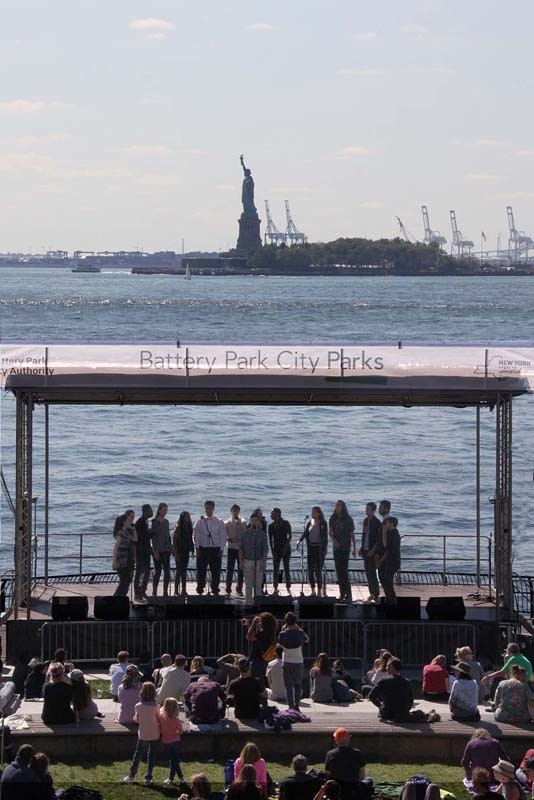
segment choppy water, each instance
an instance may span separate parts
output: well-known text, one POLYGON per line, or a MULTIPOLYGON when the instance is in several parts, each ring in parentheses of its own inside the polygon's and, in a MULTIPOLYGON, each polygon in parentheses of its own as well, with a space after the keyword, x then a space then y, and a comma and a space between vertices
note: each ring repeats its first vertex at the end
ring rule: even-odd
MULTIPOLYGON (((321 504, 328 514, 338 496, 346 499, 359 528, 366 501, 389 497, 401 522, 405 556, 424 559, 413 566, 433 565, 433 556, 441 553, 441 542, 428 534, 455 533, 462 535, 448 545, 448 555, 469 567, 475 524, 475 410, 350 408, 140 408, 56 407, 51 409, 51 532, 109 531, 116 514, 128 507, 167 501, 172 522, 184 507, 197 514, 207 494, 217 500, 217 512, 226 517, 231 502, 238 501, 244 512, 279 505, 297 531, 313 504, 321 504)), ((114 272, 86 275, 53 269, 1 269, 0 274, 0 319, 2 336, 17 339, 115 340, 172 339, 238 341, 277 341, 518 340, 534 339, 534 280, 530 278, 295 278, 203 277, 188 282, 173 276, 137 276, 114 272)), ((515 570, 531 573, 534 499, 534 401, 531 397, 517 400, 514 420, 515 570)), ((488 500, 494 492, 493 414, 483 410, 482 514, 484 534, 492 533, 492 507, 488 500)), ((8 394, 2 398, 2 460, 9 486, 14 491, 14 402, 8 394)), ((12 566, 13 520, 2 502, 0 569, 12 566)), ((61 536, 52 540, 55 570, 74 568, 77 545, 61 536)), ((42 498, 42 410, 36 411, 34 494, 42 498)), ((98 565, 109 568, 111 546, 107 539, 88 541, 88 552, 103 556, 98 565)), ((44 513, 39 499, 37 518, 39 533, 44 513)))

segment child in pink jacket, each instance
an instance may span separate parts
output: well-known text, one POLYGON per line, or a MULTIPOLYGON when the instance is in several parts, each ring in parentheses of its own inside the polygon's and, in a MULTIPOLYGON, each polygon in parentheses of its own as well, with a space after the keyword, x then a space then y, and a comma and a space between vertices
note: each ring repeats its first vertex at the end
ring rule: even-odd
POLYGON ((146 756, 147 770, 144 779, 145 786, 150 786, 152 782, 153 770, 156 747, 161 735, 160 724, 160 711, 156 701, 156 686, 151 682, 142 683, 140 694, 140 702, 136 705, 134 721, 138 723, 138 742, 132 759, 129 774, 122 780, 126 783, 133 783, 144 751, 146 756))

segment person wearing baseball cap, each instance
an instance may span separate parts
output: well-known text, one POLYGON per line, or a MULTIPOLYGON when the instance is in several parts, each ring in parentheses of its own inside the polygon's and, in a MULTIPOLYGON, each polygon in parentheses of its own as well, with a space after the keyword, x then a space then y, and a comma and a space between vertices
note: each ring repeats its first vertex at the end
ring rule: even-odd
MULTIPOLYGON (((334 731, 333 737, 336 747, 327 753, 325 763, 325 770, 328 778, 337 782, 340 786, 340 800, 350 800, 355 792, 361 788, 361 783, 365 778, 365 761, 360 751, 351 746, 351 733, 345 728, 341 727, 334 731)), ((369 783, 368 778, 365 783, 369 783)))

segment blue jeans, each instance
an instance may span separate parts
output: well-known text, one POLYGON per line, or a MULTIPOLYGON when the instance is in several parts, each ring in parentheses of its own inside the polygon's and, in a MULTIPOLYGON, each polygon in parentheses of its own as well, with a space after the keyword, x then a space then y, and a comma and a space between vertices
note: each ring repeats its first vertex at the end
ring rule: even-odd
POLYGON ((172 781, 177 774, 181 781, 184 776, 180 764, 179 756, 180 752, 180 741, 165 744, 165 753, 169 760, 169 765, 170 769, 169 774, 169 779, 172 781))
POLYGON ((149 741, 138 739, 135 751, 132 760, 130 768, 130 775, 133 779, 136 776, 141 759, 144 751, 146 756, 147 770, 145 776, 145 780, 152 780, 155 752, 158 743, 157 740, 149 741))

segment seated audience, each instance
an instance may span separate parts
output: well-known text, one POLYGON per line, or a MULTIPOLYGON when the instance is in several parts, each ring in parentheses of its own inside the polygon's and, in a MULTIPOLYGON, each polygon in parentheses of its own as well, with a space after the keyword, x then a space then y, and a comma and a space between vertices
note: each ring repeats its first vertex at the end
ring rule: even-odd
POLYGON ((162 654, 159 660, 160 666, 155 668, 152 674, 151 682, 153 682, 157 689, 160 687, 166 670, 173 666, 173 660, 171 655, 167 653, 162 654))
POLYGON ((128 664, 129 655, 127 651, 120 651, 117 655, 117 662, 111 665, 109 669, 110 681, 109 689, 112 699, 116 702, 118 702, 118 688, 121 683, 127 668, 128 664))
POLYGON ((276 658, 269 662, 267 667, 266 680, 268 688, 268 695, 270 700, 285 703, 287 702, 286 691, 283 673, 283 661, 282 659, 283 651, 282 645, 276 644, 276 658))
POLYGON ((198 680, 200 676, 207 676, 211 678, 213 670, 205 665, 204 658, 198 655, 193 657, 191 661, 190 672, 190 678, 191 682, 198 680))
POLYGON ((191 794, 184 794, 180 795, 179 800, 207 800, 222 800, 223 795, 222 792, 212 792, 210 781, 204 773, 199 773, 192 776, 191 781, 191 794))
POLYGON ((185 692, 191 682, 190 674, 186 670, 187 659, 184 655, 178 654, 174 660, 174 664, 161 670, 161 681, 160 686, 157 692, 157 701, 161 706, 169 696, 178 700, 182 700, 185 692))
MULTIPOLYGON (((28 663, 28 655, 26 651, 22 650, 16 655, 14 668, 12 676, 12 680, 15 684, 15 689, 16 693, 22 696, 24 692, 24 688, 25 682, 30 670, 30 667, 28 663)), ((39 660, 32 658, 30 663, 39 660)))
POLYGON ((140 699, 141 677, 139 670, 134 664, 129 664, 127 668, 122 681, 118 689, 118 693, 119 711, 115 721, 121 724, 134 724, 135 708, 140 699))
POLYGON ((266 694, 257 678, 252 677, 248 659, 242 657, 238 664, 240 674, 239 678, 231 682, 228 688, 227 703, 234 707, 234 714, 237 719, 257 719, 260 711, 260 706, 264 704, 266 698, 266 694))
POLYGON ((497 687, 494 700, 495 714, 495 720, 500 722, 521 724, 529 722, 532 716, 531 709, 534 702, 534 691, 530 684, 526 683, 527 672, 521 665, 513 665, 510 670, 511 674, 511 679, 501 681, 497 687))
POLYGON ((380 661, 378 669, 376 669, 374 674, 372 678, 372 682, 373 686, 377 685, 383 680, 389 677, 389 674, 387 668, 388 663, 393 657, 391 653, 387 650, 380 650, 379 661, 380 661))
POLYGON ((334 699, 334 694, 332 682, 332 671, 329 665, 328 655, 325 653, 319 653, 315 663, 311 669, 309 674, 310 680, 310 697, 314 702, 321 703, 331 703, 334 699))
MULTIPOLYGON (((527 772, 527 764, 530 760, 534 762, 534 749, 528 749, 525 753, 519 767, 516 771, 516 776, 522 785, 526 787, 529 793, 533 793, 533 776, 531 773, 530 778, 527 772)), ((529 768, 532 773, 532 767, 529 768)))
POLYGON ((338 728, 333 735, 336 747, 327 753, 325 761, 325 771, 329 779, 333 780, 340 786, 340 800, 351 800, 355 795, 368 793, 362 791, 362 782, 365 778, 365 761, 360 751, 351 746, 351 735, 346 728, 338 728))
POLYGON ((482 683, 485 673, 485 671, 480 662, 476 660, 470 646, 463 646, 456 649, 454 659, 458 662, 464 662, 469 663, 471 670, 471 676, 477 683, 479 687, 479 703, 483 702, 489 695, 487 686, 482 683))
POLYGON ((39 796, 39 779, 35 771, 30 766, 34 753, 33 746, 25 744, 21 746, 17 752, 16 758, 3 771, 0 784, 1 800, 38 800, 39 796))
POLYGON ((335 679, 340 680, 347 684, 349 689, 355 689, 355 684, 354 680, 349 672, 348 672, 343 663, 340 659, 335 659, 332 664, 333 676, 335 679))
POLYGON ((236 760, 234 766, 234 781, 239 778, 241 770, 247 765, 252 765, 256 771, 256 780, 263 788, 266 794, 267 790, 267 773, 266 762, 261 756, 259 749, 255 743, 247 742, 243 748, 239 756, 236 760))
POLYGON ((37 659, 31 659, 29 665, 31 670, 28 675, 24 683, 24 698, 27 700, 41 698, 45 681, 45 673, 46 667, 45 663, 41 662, 37 659))
POLYGON ((67 724, 71 723, 75 721, 75 716, 71 706, 72 698, 72 688, 70 684, 66 682, 66 676, 64 668, 62 664, 58 662, 53 662, 49 669, 51 682, 46 684, 44 688, 44 699, 43 708, 41 716, 44 723, 48 725, 67 724))
POLYGON ((265 800, 266 796, 265 792, 261 784, 257 782, 257 772, 255 767, 251 764, 246 764, 241 769, 239 775, 236 779, 229 787, 226 796, 226 800, 265 800))
MULTIPOLYGON (((401 791, 400 800, 417 800, 419 794, 417 790, 418 786, 412 781, 407 781, 401 791)), ((440 800, 440 788, 437 784, 429 783, 424 794, 424 800, 440 800)))
POLYGON ((446 668, 447 660, 445 655, 438 655, 432 659, 431 663, 423 666, 422 692, 425 699, 433 701, 447 701, 449 697, 449 673, 446 668))
POLYGON ((231 681, 239 677, 239 670, 237 664, 240 658, 245 657, 241 654, 226 654, 217 660, 217 672, 215 678, 225 689, 227 689, 231 681))
POLYGON ((367 697, 372 689, 373 687, 373 679, 376 673, 381 667, 382 662, 380 658, 376 658, 371 669, 366 673, 362 681, 361 692, 363 697, 367 697))
POLYGON ((79 669, 75 669, 70 672, 68 676, 71 682, 71 691, 72 703, 75 714, 76 721, 93 719, 95 717, 101 717, 104 715, 100 713, 96 704, 92 698, 92 693, 90 685, 85 679, 83 672, 79 669))
POLYGON ((529 757, 523 762, 521 766, 522 768, 516 771, 516 776, 519 778, 524 775, 526 779, 526 787, 531 797, 534 798, 534 757, 529 757))
POLYGON ((519 644, 513 643, 509 643, 506 648, 504 655, 505 662, 502 668, 486 675, 482 679, 482 683, 487 683, 494 679, 501 678, 508 678, 512 666, 516 665, 525 668, 527 675, 527 680, 530 682, 533 676, 533 669, 530 660, 520 652, 519 644))
POLYGON ((497 764, 493 766, 493 772, 497 781, 501 781, 495 791, 505 800, 524 800, 524 791, 520 784, 516 779, 514 766, 511 762, 500 759, 497 764))
POLYGON ((279 789, 279 800, 314 800, 317 791, 321 788, 320 781, 317 776, 308 772, 308 761, 305 755, 296 755, 292 761, 292 766, 294 774, 283 779, 280 784, 279 789))
POLYGON ((492 784, 490 771, 482 767, 475 767, 472 771, 472 790, 476 799, 477 800, 502 800, 502 795, 499 794, 491 788, 492 784))
POLYGON ((474 731, 466 746, 462 757, 461 764, 464 768, 467 780, 472 780, 472 771, 476 768, 480 767, 486 770, 490 773, 490 778, 493 782, 492 765, 500 759, 509 760, 508 756, 504 750, 501 742, 491 737, 490 733, 484 729, 479 728, 474 731))
POLYGON ((206 675, 201 675, 197 681, 189 685, 184 694, 184 702, 190 721, 196 725, 213 725, 219 722, 225 715, 224 692, 221 685, 212 680, 206 675))
POLYGON ((138 667, 141 678, 143 682, 151 681, 154 669, 154 667, 150 655, 149 651, 143 651, 139 658, 139 662, 138 667))
POLYGON ((480 721, 480 714, 478 710, 478 686, 475 680, 471 679, 470 665, 466 662, 458 662, 453 668, 456 679, 452 686, 449 698, 449 707, 452 720, 475 721, 480 721))
POLYGON ((47 684, 51 679, 51 675, 50 673, 51 665, 55 663, 59 663, 63 665, 66 675, 76 667, 71 661, 67 660, 67 654, 64 648, 59 648, 55 650, 54 656, 49 665, 45 681, 47 684))
POLYGON ((398 658, 390 658, 387 664, 388 679, 379 681, 373 688, 369 695, 369 700, 379 708, 379 717, 382 721, 405 722, 410 720, 410 713, 413 703, 413 692, 410 682, 401 675, 402 664, 398 658))
POLYGON ((36 789, 36 796, 41 800, 55 800, 56 796, 56 792, 53 786, 53 779, 49 771, 49 758, 43 753, 40 752, 33 755, 30 766, 37 776, 38 782, 36 789))

